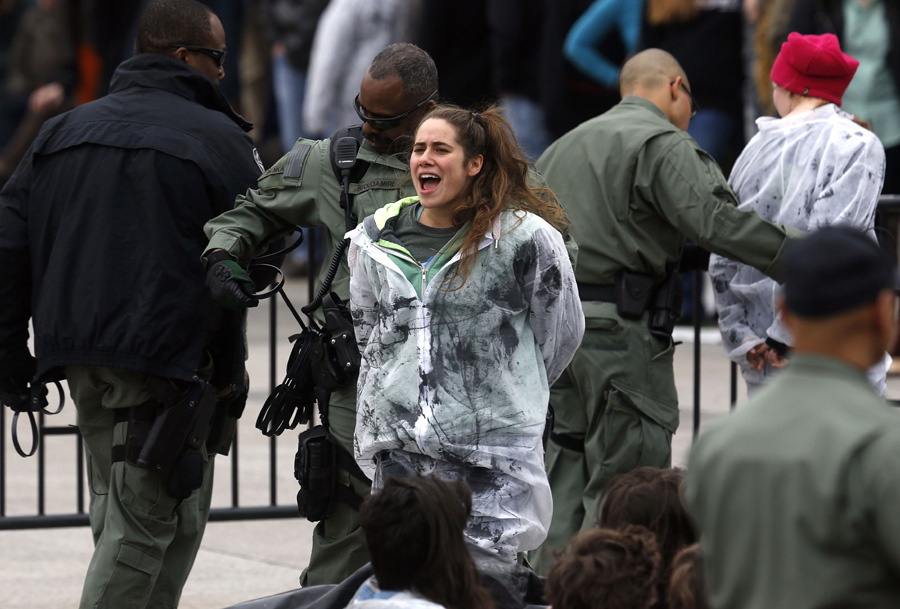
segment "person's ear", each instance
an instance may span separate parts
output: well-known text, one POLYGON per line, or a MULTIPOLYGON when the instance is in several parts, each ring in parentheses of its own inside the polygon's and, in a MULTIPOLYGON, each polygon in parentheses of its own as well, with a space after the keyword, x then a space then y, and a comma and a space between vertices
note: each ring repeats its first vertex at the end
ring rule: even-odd
POLYGON ((680 76, 676 76, 671 82, 669 86, 669 92, 671 99, 673 103, 677 101, 680 95, 685 94, 681 88, 684 79, 680 76))
POLYGON ((191 65, 190 58, 190 54, 188 50, 183 47, 178 47, 174 52, 172 56, 179 61, 181 61, 190 65, 191 65))
POLYGON ((473 177, 479 174, 483 165, 483 155, 478 155, 468 161, 467 175, 470 177, 473 177))
POLYGON ((897 310, 898 298, 896 294, 891 290, 883 290, 879 295, 875 304, 873 316, 874 322, 878 336, 883 339, 885 345, 885 349, 892 354, 897 350, 898 328, 897 310))

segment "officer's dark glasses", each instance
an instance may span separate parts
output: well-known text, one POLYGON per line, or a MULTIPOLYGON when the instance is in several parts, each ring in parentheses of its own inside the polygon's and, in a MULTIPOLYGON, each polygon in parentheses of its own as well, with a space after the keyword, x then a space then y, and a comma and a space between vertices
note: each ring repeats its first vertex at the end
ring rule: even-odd
POLYGON ((173 43, 168 46, 172 48, 184 48, 191 52, 204 54, 213 58, 218 67, 222 67, 224 63, 226 54, 226 50, 215 49, 193 45, 173 43))
POLYGON ((364 110, 359 101, 359 93, 354 100, 354 107, 359 118, 364 122, 368 123, 374 128, 381 131, 388 130, 396 126, 401 121, 424 105, 436 96, 439 91, 435 91, 408 111, 393 117, 370 117, 366 115, 364 110))
MULTIPOLYGON (((699 110, 699 105, 696 101, 691 92, 682 81, 680 87, 688 96, 691 102, 691 118, 695 117, 699 110)), ((676 82, 677 81, 670 81, 670 86, 676 82)))

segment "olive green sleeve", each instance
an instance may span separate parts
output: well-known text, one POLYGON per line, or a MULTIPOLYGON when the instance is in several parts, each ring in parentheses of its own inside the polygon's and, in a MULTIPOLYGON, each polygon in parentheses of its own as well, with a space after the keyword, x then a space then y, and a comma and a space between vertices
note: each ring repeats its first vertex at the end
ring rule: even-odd
POLYGON ((900 458, 900 434, 893 430, 882 434, 854 456, 847 468, 846 480, 847 485, 846 509, 852 522, 860 533, 868 536, 868 540, 885 558, 895 572, 900 571, 900 510, 896 509, 900 501, 900 471, 896 466, 900 458))
MULTIPOLYGON (((567 229, 563 236, 564 243, 566 248, 567 256, 574 269, 577 263, 579 249, 578 245, 572 236, 570 231, 567 229)), ((543 176, 534 166, 530 166, 526 178, 528 186, 533 189, 550 188, 543 176)))
POLYGON ((712 252, 752 266, 777 281, 780 279, 779 262, 786 246, 792 241, 806 235, 802 231, 768 222, 755 212, 738 209, 738 202, 716 162, 684 134, 663 138, 648 145, 648 154, 653 166, 647 169, 653 172, 651 200, 656 201, 659 213, 687 237, 712 252))
POLYGON ((251 189, 236 198, 235 208, 212 219, 203 227, 210 240, 205 252, 215 249, 224 249, 241 262, 251 257, 264 248, 269 239, 290 230, 293 226, 310 227, 321 224, 319 202, 324 204, 337 199, 332 196, 323 196, 323 189, 337 188, 336 184, 326 184, 326 179, 333 176, 328 153, 328 140, 320 141, 300 140, 293 150, 284 156, 260 177, 256 189, 251 189), (298 146, 307 146, 305 150, 300 150, 298 155, 298 146))

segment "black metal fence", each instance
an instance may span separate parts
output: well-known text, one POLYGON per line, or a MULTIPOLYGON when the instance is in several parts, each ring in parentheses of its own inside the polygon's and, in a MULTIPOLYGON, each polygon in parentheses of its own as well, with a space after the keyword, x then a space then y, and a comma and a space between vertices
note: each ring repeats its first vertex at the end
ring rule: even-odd
MULTIPOLYGON (((35 456, 37 469, 36 513, 32 515, 7 515, 7 456, 10 434, 4 413, 0 418, 0 530, 85 526, 89 524, 84 477, 85 461, 82 442, 75 426, 53 426, 46 423, 46 415, 38 413, 37 420, 41 441, 35 456), (75 436, 76 442, 73 472, 76 482, 72 513, 47 513, 47 453, 47 443, 56 441, 59 436, 75 436)), ((268 440, 268 502, 263 505, 245 505, 241 503, 239 493, 241 475, 239 466, 240 442, 236 437, 229 457, 231 489, 229 506, 211 508, 210 521, 218 521, 297 517, 296 504, 278 504, 278 461, 277 454, 278 438, 273 437, 268 440)), ((693 436, 699 432, 701 419, 700 399, 701 395, 701 281, 694 281, 693 402, 693 436)), ((278 333, 278 307, 276 298, 269 302, 268 334, 269 366, 269 390, 274 389, 282 372, 277 355, 279 341, 285 338, 278 333)), ((876 224, 880 229, 882 243, 896 244, 896 230, 890 226, 900 217, 900 196, 886 195, 880 199, 876 224)), ((732 409, 737 399, 737 366, 731 364, 730 400, 732 409)), ((245 417, 254 417, 254 404, 249 404, 245 417)), ((310 243, 311 263, 310 268, 314 267, 314 243, 310 243)), ((312 286, 310 282, 307 299, 312 300, 312 286)))
MULTIPOLYGON (((0 530, 65 527, 90 525, 86 507, 85 462, 82 439, 74 425, 48 425, 49 416, 42 413, 36 414, 40 440, 35 455, 29 459, 36 459, 36 513, 32 515, 7 515, 8 467, 8 446, 11 432, 7 425, 7 413, 0 413, 0 503, 0 530), (75 479, 75 492, 71 513, 47 513, 47 446, 61 436, 73 436, 76 444, 72 472, 75 479)), ((222 459, 229 459, 231 488, 229 507, 213 507, 210 511, 210 521, 243 520, 270 518, 288 518, 298 516, 295 503, 278 505, 278 471, 277 446, 279 439, 273 436, 268 442, 268 503, 263 505, 245 505, 241 503, 239 493, 241 475, 239 466, 241 441, 236 436, 229 457, 216 457, 220 464, 222 459)), ((277 329, 278 308, 276 299, 271 299, 269 305, 269 391, 276 386, 280 369, 277 357, 278 334, 277 329)), ((244 417, 255 417, 253 404, 249 404, 244 417)), ((20 433, 28 434, 28 424, 18 423, 20 433)), ((27 437, 23 442, 27 450, 28 442, 27 437)))

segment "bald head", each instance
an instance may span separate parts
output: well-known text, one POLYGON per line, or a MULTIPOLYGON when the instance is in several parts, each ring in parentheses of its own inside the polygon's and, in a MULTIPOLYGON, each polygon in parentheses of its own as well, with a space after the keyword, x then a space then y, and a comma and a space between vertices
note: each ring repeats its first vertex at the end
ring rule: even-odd
POLYGON ((620 73, 620 93, 622 97, 633 94, 639 94, 638 91, 650 91, 665 86, 672 80, 679 76, 687 82, 686 74, 676 59, 666 51, 651 48, 637 54, 624 63, 620 73))
POLYGON ((666 116, 671 123, 680 129, 687 131, 692 113, 693 104, 687 78, 683 69, 675 58, 667 52, 659 49, 647 49, 630 58, 623 66, 620 72, 620 93, 623 98, 633 95, 646 99, 658 107, 666 116))

